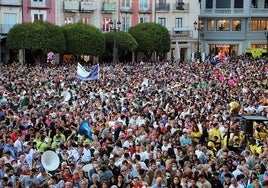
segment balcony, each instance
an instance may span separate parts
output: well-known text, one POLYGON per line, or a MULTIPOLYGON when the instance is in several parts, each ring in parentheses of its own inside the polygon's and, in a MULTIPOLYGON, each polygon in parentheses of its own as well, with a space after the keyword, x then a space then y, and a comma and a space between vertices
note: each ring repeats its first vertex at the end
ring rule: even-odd
POLYGON ((50 12, 51 8, 51 0, 43 1, 42 2, 38 1, 28 0, 28 8, 27 6, 28 10, 27 10, 29 13, 29 10, 49 10, 50 12))
POLYGON ((3 6, 9 6, 18 7, 22 6, 21 0, 12 0, 14 1, 6 0, 0 0, 0 5, 3 6))
POLYGON ((9 30, 16 24, 11 25, 13 24, 0 24, 0 34, 8 34, 9 30))
POLYGON ((180 2, 178 3, 174 3, 173 6, 173 10, 172 8, 173 12, 189 12, 189 3, 180 2))
POLYGON ((190 39, 191 37, 191 33, 192 31, 188 28, 171 28, 170 30, 169 28, 170 34, 171 36, 182 40, 182 39, 186 40, 184 39, 190 39))
POLYGON ((116 3, 103 3, 102 10, 102 11, 107 12, 115 12, 116 10, 116 3))
POLYGON ((77 12, 77 11, 88 12, 88 11, 90 12, 95 10, 95 9, 94 5, 95 6, 94 2, 89 2, 73 1, 63 1, 63 9, 64 11, 77 12))
POLYGON ((123 13, 132 13, 133 12, 133 8, 131 4, 129 5, 121 4, 120 8, 120 12, 123 13))
POLYGON ((156 6, 156 11, 161 12, 166 12, 170 11, 170 3, 157 3, 156 6))
POLYGON ((257 8, 253 9, 250 9, 250 14, 252 15, 265 16, 266 17, 267 16, 268 8, 257 8))
POLYGON ((38 1, 29 0, 29 8, 36 8, 41 9, 39 8, 43 9, 47 9, 51 7, 50 6, 51 1, 40 1, 42 2, 38 1))
POLYGON ((78 1, 63 1, 63 10, 68 11, 79 11, 80 6, 79 5, 80 2, 78 1))
POLYGON ((149 7, 139 7, 139 13, 142 14, 150 14, 151 12, 151 8, 149 7))
POLYGON ((80 10, 83 11, 94 11, 95 10, 94 3, 95 2, 80 2, 80 10))

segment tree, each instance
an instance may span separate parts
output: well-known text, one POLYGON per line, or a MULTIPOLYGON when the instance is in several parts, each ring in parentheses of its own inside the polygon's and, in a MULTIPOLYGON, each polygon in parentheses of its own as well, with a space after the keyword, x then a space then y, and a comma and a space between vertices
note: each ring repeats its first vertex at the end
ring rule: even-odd
POLYGON ((63 32, 65 36, 67 48, 67 53, 70 53, 77 56, 80 55, 88 55, 99 56, 103 54, 105 49, 105 40, 103 35, 101 31, 95 27, 90 25, 84 24, 81 22, 77 22, 79 23, 69 24, 62 26, 63 32))
POLYGON ((138 46, 137 51, 144 52, 148 60, 149 59, 150 59, 153 52, 156 52, 158 55, 169 52, 170 48, 171 42, 170 36, 168 30, 163 26, 159 24, 153 23, 141 23, 129 29, 129 33, 135 38, 138 43, 138 46))
POLYGON ((37 21, 32 23, 26 23, 18 24, 11 28, 8 34, 7 39, 7 47, 12 50, 16 51, 21 49, 29 51, 36 63, 46 62, 46 54, 51 51, 58 53, 64 52, 66 49, 65 39, 62 31, 60 27, 48 22, 37 21))
POLYGON ((111 32, 104 33, 106 47, 106 51, 110 51, 113 49, 114 41, 114 37, 115 35, 116 45, 116 46, 118 50, 118 58, 119 56, 119 59, 123 52, 124 53, 132 52, 136 50, 138 46, 138 44, 134 37, 130 34, 127 32, 122 31, 118 31, 114 32, 115 31, 109 31, 111 32))

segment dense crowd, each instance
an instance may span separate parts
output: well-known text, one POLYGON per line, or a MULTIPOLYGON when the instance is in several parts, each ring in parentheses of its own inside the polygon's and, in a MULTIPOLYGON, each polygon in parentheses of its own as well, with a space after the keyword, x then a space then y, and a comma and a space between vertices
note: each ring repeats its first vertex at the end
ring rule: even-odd
POLYGON ((26 66, 17 64, 7 65, 0 65, 0 152, 0 175, 1 181, 0 188, 9 187, 94 188, 141 188, 145 187, 158 188, 268 188, 268 138, 267 121, 256 121, 252 122, 253 132, 242 129, 241 115, 256 115, 268 118, 268 64, 241 56, 223 63, 213 64, 209 62, 201 63, 190 63, 169 62, 125 64, 100 64, 100 79, 93 81, 83 81, 76 78, 76 65, 52 66, 54 67, 26 66), (41 162, 47 150, 55 152, 60 161, 55 170, 49 171, 46 167, 50 165, 55 166, 54 155, 41 162), (239 104, 238 114, 231 114, 228 104, 234 101, 239 104), (87 122, 83 127, 83 132, 79 132, 82 122, 87 122))

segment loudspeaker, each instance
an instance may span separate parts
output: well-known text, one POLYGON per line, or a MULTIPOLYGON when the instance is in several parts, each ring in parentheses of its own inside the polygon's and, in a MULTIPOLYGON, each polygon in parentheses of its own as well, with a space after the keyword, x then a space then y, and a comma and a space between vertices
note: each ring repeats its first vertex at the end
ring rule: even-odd
POLYGON ((49 151, 46 151, 42 154, 41 158, 41 162, 44 168, 49 171, 53 171, 57 169, 59 167, 60 163, 60 162, 59 158, 56 152, 48 150, 49 151))

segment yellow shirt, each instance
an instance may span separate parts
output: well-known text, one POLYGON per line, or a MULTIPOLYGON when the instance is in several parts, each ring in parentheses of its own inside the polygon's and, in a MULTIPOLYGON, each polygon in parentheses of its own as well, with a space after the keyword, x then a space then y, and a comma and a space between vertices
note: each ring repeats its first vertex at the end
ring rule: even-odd
POLYGON ((203 134, 199 131, 197 132, 191 132, 191 136, 190 136, 194 142, 199 142, 200 136, 203 134))
POLYGON ((47 143, 40 141, 36 143, 38 144, 36 145, 38 150, 40 153, 44 153, 44 152, 47 147, 47 143))
POLYGON ((220 142, 221 138, 221 133, 219 129, 212 128, 209 133, 209 139, 211 140, 215 140, 213 139, 215 135, 216 136, 218 137, 218 138, 217 142, 220 142))

